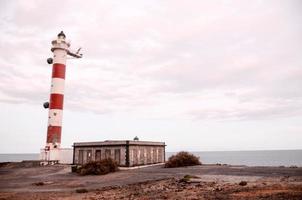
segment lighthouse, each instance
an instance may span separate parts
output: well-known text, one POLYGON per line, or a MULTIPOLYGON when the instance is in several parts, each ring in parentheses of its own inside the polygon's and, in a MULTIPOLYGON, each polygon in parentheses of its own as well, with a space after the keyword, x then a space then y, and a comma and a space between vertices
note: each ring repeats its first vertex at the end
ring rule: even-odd
POLYGON ((53 57, 47 59, 48 64, 52 64, 52 68, 51 85, 49 102, 44 103, 44 108, 49 109, 48 116, 47 132, 46 143, 45 148, 41 149, 40 158, 41 159, 48 162, 71 163, 72 161, 72 148, 62 148, 61 145, 62 121, 63 116, 64 94, 66 71, 66 62, 67 58, 81 58, 82 54, 79 53, 80 49, 74 52, 70 49, 70 42, 66 41, 66 36, 62 30, 57 36, 58 37, 51 42, 52 45, 51 50, 53 53, 53 57))

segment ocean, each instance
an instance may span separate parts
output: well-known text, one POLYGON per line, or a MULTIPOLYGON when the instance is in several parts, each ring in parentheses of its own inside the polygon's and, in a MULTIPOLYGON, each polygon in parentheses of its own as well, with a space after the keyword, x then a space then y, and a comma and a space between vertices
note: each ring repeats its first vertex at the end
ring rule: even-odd
MULTIPOLYGON (((302 167, 302 150, 261 150, 257 151, 210 151, 190 152, 192 153, 200 158, 201 162, 205 164, 214 164, 218 163, 223 164, 237 165, 258 166, 293 166, 293 165, 302 167)), ((23 160, 37 160, 40 154, 0 154, 0 162, 19 162, 23 160)), ((171 155, 175 154, 175 152, 166 152, 166 159, 171 155)))
MULTIPOLYGON (((236 165, 259 166, 298 166, 302 167, 302 150, 258 150, 256 151, 212 151, 190 152, 192 153, 200 158, 200 161, 205 164, 217 164, 215 163, 224 164, 236 165)), ((166 155, 167 158, 175 153, 171 152, 167 152, 166 155)))
POLYGON ((35 160, 39 159, 39 154, 37 153, 29 154, 30 153, 26 154, 0 154, 0 162, 20 162, 24 160, 35 160))

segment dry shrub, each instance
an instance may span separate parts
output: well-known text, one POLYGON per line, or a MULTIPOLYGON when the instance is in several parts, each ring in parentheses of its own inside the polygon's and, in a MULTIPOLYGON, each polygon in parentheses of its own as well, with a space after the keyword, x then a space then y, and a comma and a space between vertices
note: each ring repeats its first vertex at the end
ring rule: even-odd
POLYGON ((89 191, 87 189, 83 188, 79 189, 76 189, 76 192, 79 193, 87 193, 89 191))
POLYGON ((201 165, 201 162, 199 161, 199 157, 197 157, 194 155, 187 152, 181 151, 183 152, 180 152, 175 155, 171 156, 165 164, 165 167, 168 168, 181 167, 188 166, 201 165))
POLYGON ((241 186, 246 186, 247 184, 247 182, 246 181, 242 181, 238 184, 241 186))
POLYGON ((185 175, 184 177, 179 180, 179 182, 186 182, 186 183, 190 181, 192 179, 199 179, 200 177, 193 175, 185 175))
POLYGON ((44 182, 35 182, 37 183, 33 183, 33 185, 37 186, 41 186, 45 185, 44 182))
POLYGON ((88 163, 84 164, 84 165, 77 169, 77 173, 78 173, 81 175, 102 175, 113 172, 118 171, 118 165, 114 160, 110 158, 107 158, 100 161, 92 161, 88 163))

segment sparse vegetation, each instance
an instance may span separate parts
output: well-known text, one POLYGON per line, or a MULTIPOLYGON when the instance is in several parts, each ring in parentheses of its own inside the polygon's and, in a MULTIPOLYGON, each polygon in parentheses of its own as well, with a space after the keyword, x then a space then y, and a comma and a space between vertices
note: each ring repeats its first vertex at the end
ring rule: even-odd
POLYGON ((188 166, 201 165, 201 162, 199 161, 199 157, 197 157, 194 155, 187 152, 181 151, 183 152, 180 152, 175 155, 171 156, 165 164, 165 168, 183 167, 188 166))
POLYGON ((37 186, 41 186, 45 185, 44 182, 35 182, 37 183, 33 183, 33 185, 37 186))
POLYGON ((196 178, 200 178, 200 177, 193 175, 185 175, 184 178, 187 179, 196 178))
POLYGON ((113 172, 118 171, 118 165, 113 159, 109 158, 98 161, 93 161, 86 164, 85 164, 77 169, 77 173, 78 173, 81 175, 102 175, 113 172))
POLYGON ((246 181, 242 181, 238 184, 241 186, 246 186, 247 184, 247 182, 246 181))
POLYGON ((83 188, 79 189, 76 189, 76 193, 87 193, 89 191, 87 189, 83 188))
POLYGON ((73 165, 71 166, 71 170, 73 173, 77 172, 78 168, 78 166, 77 165, 73 165))
POLYGON ((192 175, 185 175, 181 180, 180 178, 180 182, 189 182, 190 180, 195 178, 196 179, 200 178, 200 177, 192 175))

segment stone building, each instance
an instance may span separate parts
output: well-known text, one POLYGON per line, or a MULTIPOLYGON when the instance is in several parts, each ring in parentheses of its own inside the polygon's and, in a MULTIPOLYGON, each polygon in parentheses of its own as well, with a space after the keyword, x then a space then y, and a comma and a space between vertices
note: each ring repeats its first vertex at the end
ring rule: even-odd
POLYGON ((145 165, 165 162, 165 142, 151 142, 147 141, 127 140, 118 141, 116 140, 108 140, 101 142, 86 142, 74 143, 73 148, 74 148, 73 159, 73 163, 80 165, 84 164, 90 161, 97 161, 106 158, 112 158, 121 166, 129 167, 134 166, 145 165))

